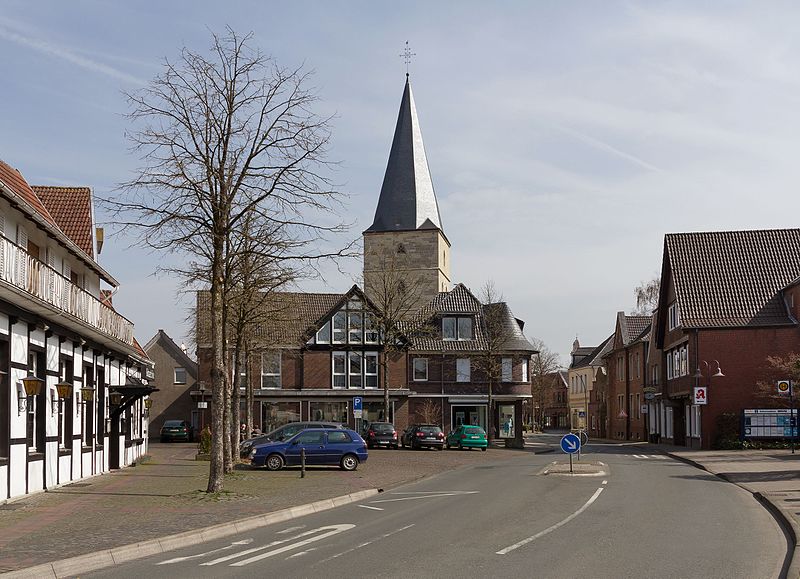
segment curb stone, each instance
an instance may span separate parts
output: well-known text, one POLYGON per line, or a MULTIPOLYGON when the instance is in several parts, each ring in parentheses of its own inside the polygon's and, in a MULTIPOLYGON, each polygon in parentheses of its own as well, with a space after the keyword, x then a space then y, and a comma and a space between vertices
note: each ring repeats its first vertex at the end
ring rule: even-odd
POLYGON ((330 499, 326 499, 269 513, 246 518, 201 529, 167 536, 138 543, 135 543, 56 561, 2 574, 0 576, 11 579, 33 579, 50 578, 57 579, 88 572, 185 547, 202 543, 326 510, 358 501, 379 494, 383 489, 368 489, 330 499))
POLYGON ((797 542, 800 535, 800 526, 793 518, 786 515, 780 505, 760 492, 751 490, 746 486, 732 480, 724 474, 716 473, 705 466, 689 458, 665 451, 666 455, 674 459, 709 473, 726 482, 734 485, 751 494, 759 504, 772 515, 785 535, 788 545, 787 552, 779 574, 779 579, 800 578, 800 547, 797 542))

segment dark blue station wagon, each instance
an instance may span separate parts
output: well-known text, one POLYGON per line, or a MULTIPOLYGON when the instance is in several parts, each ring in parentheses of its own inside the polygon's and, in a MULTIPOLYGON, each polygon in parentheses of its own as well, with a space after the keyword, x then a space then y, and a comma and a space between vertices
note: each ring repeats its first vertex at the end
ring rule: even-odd
POLYGON ((329 465, 339 465, 342 469, 351 471, 356 469, 360 463, 367 460, 368 455, 365 441, 354 430, 325 428, 326 429, 307 429, 284 441, 277 441, 255 446, 250 453, 252 466, 265 467, 269 470, 279 470, 285 466, 301 465, 301 450, 305 450, 306 466, 329 465))

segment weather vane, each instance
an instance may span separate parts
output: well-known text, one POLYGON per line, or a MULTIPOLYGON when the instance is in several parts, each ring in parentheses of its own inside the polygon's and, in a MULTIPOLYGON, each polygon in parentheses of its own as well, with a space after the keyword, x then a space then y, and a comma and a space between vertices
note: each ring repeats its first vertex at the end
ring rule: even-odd
POLYGON ((406 75, 409 76, 409 66, 413 57, 417 55, 410 49, 408 40, 405 43, 405 48, 403 52, 399 56, 403 58, 406 65, 406 75))

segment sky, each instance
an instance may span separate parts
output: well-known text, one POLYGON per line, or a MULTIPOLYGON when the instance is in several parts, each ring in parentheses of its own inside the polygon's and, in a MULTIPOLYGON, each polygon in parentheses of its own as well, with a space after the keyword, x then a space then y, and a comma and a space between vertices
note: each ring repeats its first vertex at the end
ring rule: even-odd
MULTIPOLYGON (((212 31, 254 32, 254 44, 284 67, 304 66, 320 99, 315 113, 333 115, 330 160, 337 162, 334 179, 345 196, 344 217, 354 224, 345 241, 358 238, 373 220, 407 71, 400 54, 407 40, 415 55, 409 71, 444 230, 452 245, 451 277, 476 292, 491 279, 532 337, 539 338, 565 362, 576 335, 583 345, 596 345, 613 332, 617 312, 634 308, 634 287, 660 274, 664 234, 670 232, 797 227, 799 211, 797 147, 800 131, 800 4, 789 2, 433 2, 140 1, 134 2, 0 0, 0 157, 36 185, 82 185, 92 187, 96 196, 112 196, 117 185, 131 178, 139 163, 125 134, 132 129, 124 92, 142 88, 185 48, 207 52, 212 31)), ((191 343, 187 321, 192 301, 172 278, 154 273, 166 257, 137 247, 131 237, 108 238, 98 261, 121 282, 114 306, 134 323, 142 344, 162 328, 178 342, 191 343)), ((353 259, 324 271, 324 278, 304 280, 298 290, 345 292, 359 275, 361 261, 353 259)))

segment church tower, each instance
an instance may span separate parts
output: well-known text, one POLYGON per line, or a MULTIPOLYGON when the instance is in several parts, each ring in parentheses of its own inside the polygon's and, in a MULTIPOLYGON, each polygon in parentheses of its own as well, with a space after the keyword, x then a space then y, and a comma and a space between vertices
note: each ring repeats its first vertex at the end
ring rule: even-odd
POLYGON ((438 205, 431 178, 410 83, 407 76, 388 162, 373 223, 363 234, 364 252, 364 285, 367 295, 376 294, 376 288, 383 287, 393 278, 402 277, 401 287, 413 288, 416 308, 426 304, 439 292, 450 290, 450 244, 443 230, 438 205))

